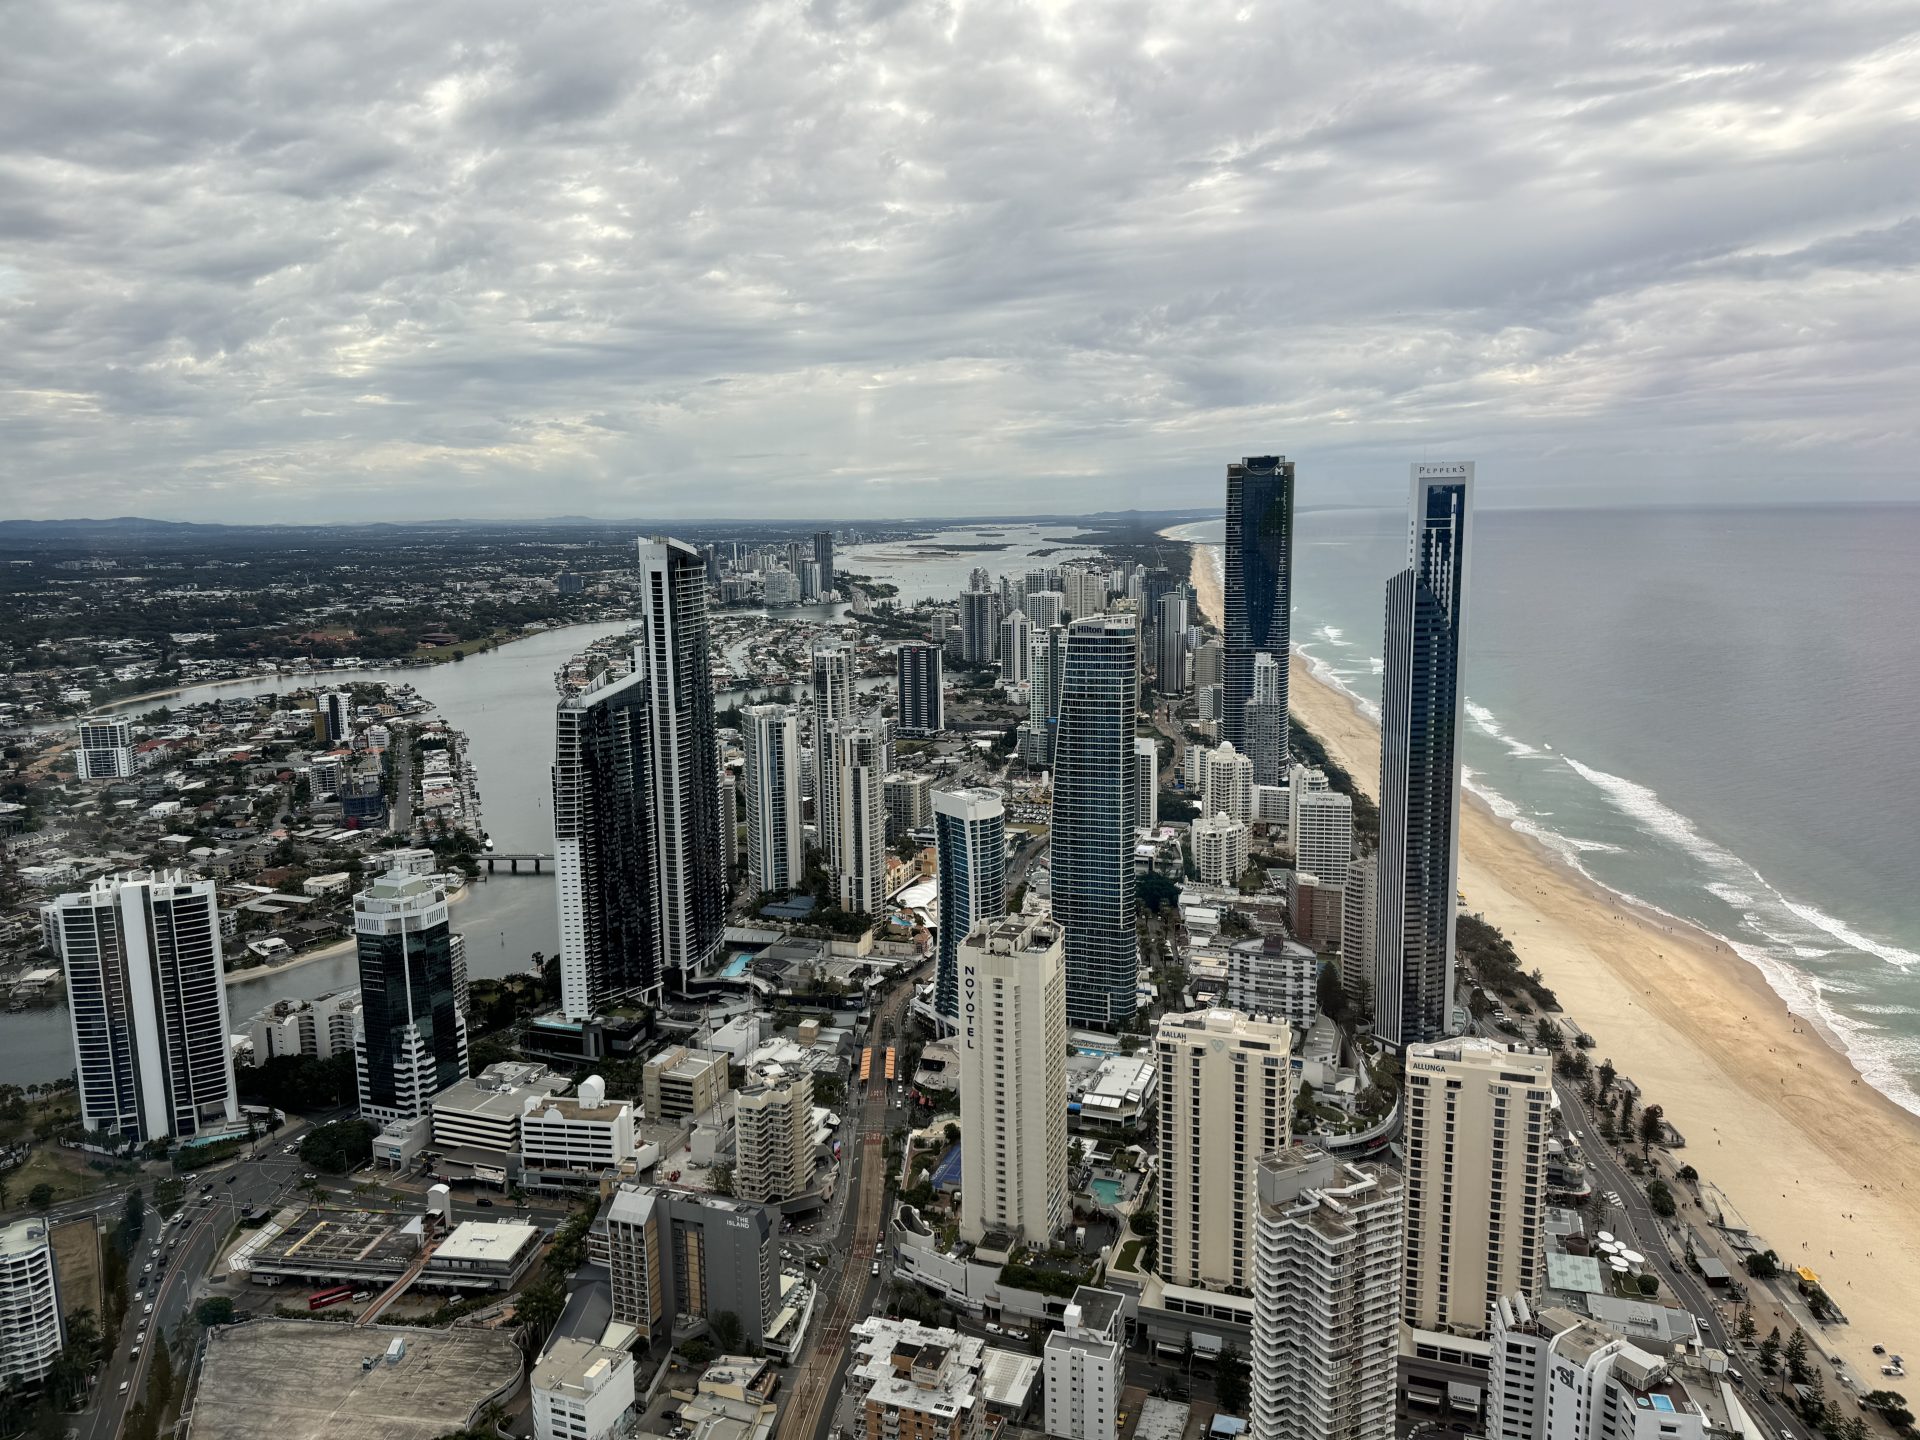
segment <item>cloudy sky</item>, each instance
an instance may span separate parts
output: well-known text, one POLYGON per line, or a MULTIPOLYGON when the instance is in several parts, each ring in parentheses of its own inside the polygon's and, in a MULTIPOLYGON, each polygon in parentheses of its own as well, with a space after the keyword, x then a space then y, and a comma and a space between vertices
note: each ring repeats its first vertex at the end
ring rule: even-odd
POLYGON ((1319 3, 730 3, 113 3, 13 0, 0 47, 0 515, 299 520, 523 515, 852 517, 1217 504, 1227 459, 1276 450, 1300 460, 1304 499, 1402 494, 1409 459, 1476 457, 1486 503, 1915 496, 1920 402, 1920 7, 1906 3, 1319 3))

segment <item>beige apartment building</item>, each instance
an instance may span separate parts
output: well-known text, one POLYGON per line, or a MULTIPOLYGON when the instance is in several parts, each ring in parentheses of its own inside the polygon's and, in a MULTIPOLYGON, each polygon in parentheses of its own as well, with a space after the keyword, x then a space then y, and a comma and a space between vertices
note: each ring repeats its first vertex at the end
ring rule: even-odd
POLYGON ((1405 1254, 1402 1320, 1413 1328, 1476 1337, 1486 1334, 1491 1306, 1501 1295, 1537 1296, 1544 1266, 1545 1174, 1552 1105, 1552 1056, 1548 1050, 1517 1043, 1460 1038, 1407 1047, 1405 1086, 1405 1254))
POLYGON ((735 1100, 735 1142, 734 1195, 743 1200, 758 1203, 778 1203, 806 1192, 813 1174, 812 1086, 810 1074, 770 1065, 754 1070, 735 1100))
POLYGON ((957 958, 961 1120, 965 1157, 962 1173, 960 1234, 975 1244, 991 1231, 1045 1245, 1067 1220, 1066 979, 1062 927, 1050 919, 1025 914, 981 923, 960 945, 957 958))
POLYGON ((1159 1067, 1159 1272, 1167 1284, 1250 1294, 1257 1250, 1254 1231, 1259 1157, 1289 1146, 1291 1135, 1290 1028, 1284 1020, 1217 1007, 1161 1017, 1155 1036, 1159 1067))
POLYGON ((686 1119, 705 1113, 729 1094, 729 1058, 726 1053, 676 1045, 664 1049, 646 1062, 643 1071, 642 1103, 646 1119, 657 1124, 686 1119))

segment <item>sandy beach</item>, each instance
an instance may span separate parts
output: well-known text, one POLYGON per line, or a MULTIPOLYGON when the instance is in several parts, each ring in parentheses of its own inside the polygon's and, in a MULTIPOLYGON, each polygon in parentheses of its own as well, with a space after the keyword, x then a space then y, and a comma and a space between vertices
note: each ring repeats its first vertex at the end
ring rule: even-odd
MULTIPOLYGON (((1744 1219, 1789 1265, 1810 1264, 1852 1323, 1819 1332, 1862 1381, 1879 1381, 1873 1343, 1903 1354, 1920 1350, 1920 1119, 1871 1089, 1811 1025, 1792 1016, 1756 969, 1703 932, 1627 906, 1470 797, 1462 818, 1462 885, 1469 910, 1480 913, 1513 941, 1526 967, 1539 969, 1567 1012, 1597 1041, 1593 1059, 1611 1058, 1688 1139, 1680 1157, 1721 1189, 1744 1219)), ((1377 787, 1379 731, 1345 694, 1320 680, 1297 655, 1291 662, 1291 707, 1369 794, 1377 787)), ((1220 623, 1221 585, 1208 549, 1194 545, 1193 581, 1203 613, 1220 623)))

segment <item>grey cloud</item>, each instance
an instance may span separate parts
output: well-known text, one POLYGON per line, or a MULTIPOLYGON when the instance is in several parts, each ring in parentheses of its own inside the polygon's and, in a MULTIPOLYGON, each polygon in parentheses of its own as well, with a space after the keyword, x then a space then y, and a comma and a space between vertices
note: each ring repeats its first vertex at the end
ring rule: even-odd
POLYGON ((1834 487, 1879 495, 1911 474, 1920 323, 1916 19, 1909 7, 1856 3, 1808 9, 1636 0, 1590 9, 1512 4, 902 4, 414 4, 137 6, 96 0, 21 0, 0 69, 0 497, 5 513, 280 518, 585 511, 619 515, 868 513, 1208 503, 1227 457, 1284 448, 1338 491, 1394 492, 1410 447, 1478 455, 1488 496, 1527 500, 1602 478, 1643 499, 1678 475, 1721 495, 1811 445, 1834 487))

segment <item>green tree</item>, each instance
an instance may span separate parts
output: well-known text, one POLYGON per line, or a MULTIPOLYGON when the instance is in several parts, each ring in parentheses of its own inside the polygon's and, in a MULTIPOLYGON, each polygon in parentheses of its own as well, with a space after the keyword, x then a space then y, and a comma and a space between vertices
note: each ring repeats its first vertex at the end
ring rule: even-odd
POLYGON ((1758 1353, 1761 1367, 1764 1373, 1771 1374, 1778 1370, 1781 1347, 1779 1328, 1775 1326, 1760 1344, 1758 1353))
POLYGON ((1750 1255, 1746 1258, 1745 1267, 1751 1277, 1763 1280, 1772 1279, 1778 1274, 1779 1266, 1778 1255, 1770 1249, 1765 1251, 1750 1255))
POLYGON ((1740 1342, 1751 1344, 1757 1331, 1750 1306, 1743 1306, 1736 1325, 1736 1337, 1740 1342))
POLYGON ((557 1280, 550 1268, 548 1273, 521 1293, 516 1302, 515 1311, 517 1318, 528 1327, 530 1334, 537 1340, 543 1340, 560 1318, 565 1306, 565 1297, 557 1280))
POLYGON ((743 1326, 737 1313, 728 1310, 717 1313, 712 1320, 712 1333, 716 1344, 723 1353, 736 1354, 740 1352, 744 1337, 743 1326))
POLYGON ((1656 1105, 1649 1105, 1642 1111, 1640 1123, 1640 1136, 1643 1152, 1643 1157, 1648 1155, 1652 1146, 1661 1143, 1664 1137, 1664 1114, 1663 1107, 1656 1105))
POLYGON ((1248 1364, 1236 1345, 1229 1343, 1222 1348, 1215 1361, 1215 1395, 1219 1408, 1225 1413, 1236 1416, 1244 1415, 1248 1398, 1248 1364))
POLYGON ((1617 1078, 1617 1072, 1610 1058, 1603 1060, 1597 1069, 1598 1085, 1598 1093, 1603 1099, 1609 1095, 1617 1078))
POLYGON ((365 1121, 345 1120, 324 1125, 308 1133, 301 1142, 300 1155, 305 1162, 318 1170, 333 1174, 343 1174, 371 1160, 375 1127, 365 1121))
POLYGON ((1677 1212, 1677 1204, 1669 1186, 1663 1180, 1655 1179, 1647 1183, 1645 1189, 1650 1206, 1657 1215, 1664 1217, 1673 1217, 1677 1212))
POLYGON ((1812 1373, 1808 1357, 1808 1346, 1804 1332, 1796 1328, 1786 1342, 1782 1353, 1787 1367, 1789 1378, 1795 1384, 1806 1384, 1808 1376, 1812 1373))
POLYGON ((41 1182, 34 1185, 28 1193, 28 1205, 36 1211, 43 1211, 51 1205, 55 1197, 54 1187, 50 1183, 41 1182))
POLYGON ((199 1324, 206 1327, 231 1324, 235 1317, 235 1307, 231 1298, 224 1296, 212 1296, 202 1300, 195 1308, 194 1317, 199 1324))

